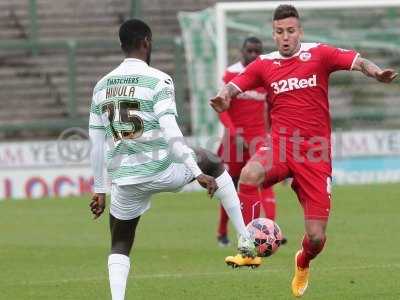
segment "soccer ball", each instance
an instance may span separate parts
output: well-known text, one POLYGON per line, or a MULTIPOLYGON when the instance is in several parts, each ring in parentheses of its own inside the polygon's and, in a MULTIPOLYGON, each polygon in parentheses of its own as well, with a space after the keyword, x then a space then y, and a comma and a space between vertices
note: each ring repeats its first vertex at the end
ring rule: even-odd
POLYGON ((267 257, 271 255, 276 252, 280 245, 283 237, 280 229, 278 225, 273 221, 267 218, 258 218, 251 221, 247 226, 247 228, 251 236, 254 240, 258 256, 263 257, 267 257))

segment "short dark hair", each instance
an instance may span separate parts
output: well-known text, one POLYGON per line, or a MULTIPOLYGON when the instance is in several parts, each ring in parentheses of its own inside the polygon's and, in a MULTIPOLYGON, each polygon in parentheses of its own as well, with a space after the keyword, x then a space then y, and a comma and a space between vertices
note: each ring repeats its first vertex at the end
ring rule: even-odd
POLYGON ((294 17, 295 18, 300 19, 297 9, 292 5, 285 4, 281 4, 283 5, 280 5, 275 9, 273 17, 273 21, 285 19, 290 17, 294 17))
POLYGON ((144 41, 146 37, 151 39, 152 35, 151 29, 146 23, 141 20, 137 19, 129 19, 123 23, 120 27, 119 32, 119 38, 121 43, 121 47, 125 53, 128 53, 139 48, 142 41, 144 41))
POLYGON ((242 49, 243 48, 245 47, 247 43, 262 44, 262 41, 258 38, 254 36, 249 36, 251 37, 247 37, 244 41, 242 45, 242 49))

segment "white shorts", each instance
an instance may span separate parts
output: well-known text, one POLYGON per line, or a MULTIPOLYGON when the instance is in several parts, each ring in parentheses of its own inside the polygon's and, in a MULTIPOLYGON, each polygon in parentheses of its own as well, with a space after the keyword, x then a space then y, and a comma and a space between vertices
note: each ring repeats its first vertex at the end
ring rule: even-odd
POLYGON ((127 185, 120 185, 112 184, 111 191, 111 198, 110 213, 116 218, 122 220, 131 220, 141 215, 150 208, 150 199, 153 194, 164 192, 177 192, 185 185, 194 179, 192 172, 183 164, 173 163, 170 167, 163 172, 160 177, 152 181, 137 184, 127 185))

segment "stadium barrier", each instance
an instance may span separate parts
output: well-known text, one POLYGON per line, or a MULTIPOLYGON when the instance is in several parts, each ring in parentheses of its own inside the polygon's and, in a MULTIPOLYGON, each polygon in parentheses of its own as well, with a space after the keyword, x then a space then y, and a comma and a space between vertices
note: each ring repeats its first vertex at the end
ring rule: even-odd
MULTIPOLYGON (((38 50, 37 47, 37 43, 39 40, 39 36, 38 31, 39 33, 38 18, 38 5, 37 0, 29 0, 28 12, 29 18, 29 41, 32 45, 31 51, 33 55, 36 55, 38 50)), ((129 13, 130 17, 140 17, 142 14, 142 0, 130 0, 130 9, 129 13)))
MULTIPOLYGON (((59 132, 67 128, 76 127, 87 128, 88 116, 79 116, 77 112, 77 58, 79 49, 96 49, 100 48, 109 49, 119 49, 119 45, 117 41, 105 40, 89 40, 91 41, 75 40, 47 41, 22 40, 24 41, 0 41, 0 51, 6 53, 14 51, 26 50, 38 54, 42 51, 61 50, 65 50, 67 57, 68 91, 67 114, 65 118, 57 120, 43 120, 25 121, 21 123, 11 123, 13 124, 2 123, 0 127, 0 132, 6 133, 10 133, 22 130, 28 128, 32 131, 45 129, 59 132)), ((178 109, 180 125, 190 127, 189 115, 185 111, 185 91, 184 64, 182 63, 183 53, 183 46, 180 38, 171 39, 167 37, 154 37, 155 42, 153 47, 155 51, 168 47, 174 49, 174 62, 175 70, 171 75, 175 82, 176 100, 178 109)), ((121 60, 124 58, 121 52, 121 60)), ((111 68, 116 66, 109 66, 111 68)))

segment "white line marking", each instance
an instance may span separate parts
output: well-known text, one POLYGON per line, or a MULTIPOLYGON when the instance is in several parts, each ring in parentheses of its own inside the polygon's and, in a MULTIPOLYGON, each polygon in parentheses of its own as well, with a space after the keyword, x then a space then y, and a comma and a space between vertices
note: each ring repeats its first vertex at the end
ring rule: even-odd
MULTIPOLYGON (((171 273, 149 274, 139 274, 131 273, 129 277, 134 280, 159 279, 166 278, 176 278, 199 277, 219 276, 230 275, 228 276, 242 275, 244 271, 249 273, 253 272, 266 274, 271 273, 285 272, 288 269, 261 269, 255 270, 243 268, 241 269, 229 270, 222 272, 210 272, 188 273, 171 273)), ((77 277, 65 279, 55 280, 31 281, 19 281, 17 285, 16 283, 6 285, 10 286, 33 285, 48 285, 61 283, 80 282, 107 281, 109 277, 103 276, 97 276, 95 277, 83 277, 81 278, 77 277)), ((400 264, 388 264, 384 265, 371 265, 367 266, 345 267, 335 267, 325 268, 317 267, 315 271, 319 271, 324 270, 324 273, 332 271, 352 271, 356 270, 400 268, 400 264)))

